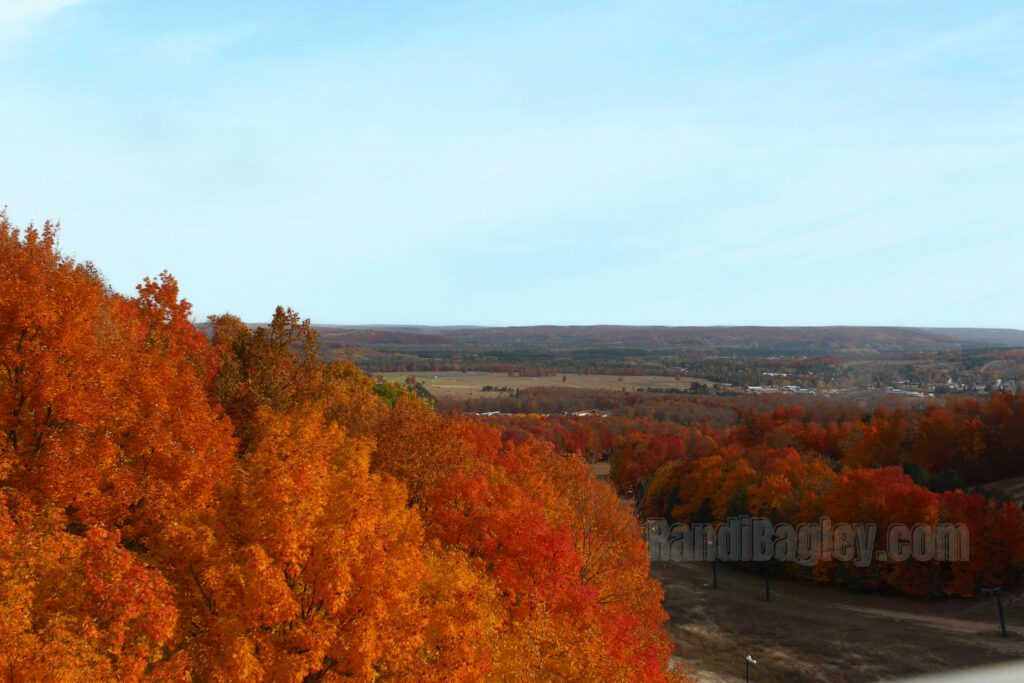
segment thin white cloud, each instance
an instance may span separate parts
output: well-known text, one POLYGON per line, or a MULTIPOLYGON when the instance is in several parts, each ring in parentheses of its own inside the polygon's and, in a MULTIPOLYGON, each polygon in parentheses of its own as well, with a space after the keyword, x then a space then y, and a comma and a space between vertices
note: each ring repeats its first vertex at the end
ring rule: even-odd
POLYGON ((173 34, 166 36, 157 43, 156 50, 159 57, 165 62, 180 65, 194 64, 206 60, 224 50, 244 41, 254 35, 258 30, 258 26, 252 23, 248 23, 224 28, 173 34))
POLYGON ((877 66, 891 66, 926 59, 938 54, 967 45, 984 44, 992 41, 993 37, 1016 28, 1024 18, 1024 10, 1017 10, 990 17, 978 23, 931 36, 926 40, 914 45, 908 46, 893 55, 877 66))
POLYGON ((36 26, 60 12, 74 5, 80 4, 85 0, 0 0, 0 40, 14 37, 36 26))

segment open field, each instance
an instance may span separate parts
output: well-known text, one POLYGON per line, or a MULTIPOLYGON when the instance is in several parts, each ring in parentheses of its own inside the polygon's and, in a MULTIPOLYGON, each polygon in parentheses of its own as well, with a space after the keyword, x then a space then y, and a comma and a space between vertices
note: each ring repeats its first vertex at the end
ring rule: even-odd
POLYGON ((751 680, 760 682, 819 681, 876 681, 1024 659, 1024 598, 1018 595, 1006 596, 1009 638, 999 638, 994 599, 932 601, 861 594, 829 587, 773 579, 771 603, 763 601, 763 577, 719 566, 719 590, 710 589, 710 568, 706 563, 652 563, 652 575, 662 582, 665 592, 664 606, 671 619, 668 630, 676 645, 676 655, 699 681, 743 681, 745 656, 750 653, 758 662, 751 672, 751 680))
POLYGON ((671 376, 654 375, 644 376, 622 376, 587 374, 561 374, 539 377, 527 377, 511 376, 507 373, 442 371, 430 373, 384 373, 385 380, 401 383, 412 374, 432 394, 440 398, 466 399, 487 396, 496 397, 502 393, 494 391, 482 391, 485 386, 507 388, 514 390, 541 387, 551 387, 637 391, 642 388, 678 389, 687 390, 693 382, 708 383, 705 379, 689 377, 676 378, 671 376))

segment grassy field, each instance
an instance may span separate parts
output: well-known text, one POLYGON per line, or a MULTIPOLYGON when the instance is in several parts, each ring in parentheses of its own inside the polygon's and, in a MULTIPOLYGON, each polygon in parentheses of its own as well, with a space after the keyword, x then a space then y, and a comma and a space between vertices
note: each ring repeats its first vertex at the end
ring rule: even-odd
POLYGON ((817 681, 880 681, 924 673, 990 665, 1024 658, 1024 597, 1008 595, 1007 619, 1010 637, 999 638, 994 598, 952 601, 933 601, 860 594, 834 588, 779 580, 772 581, 772 602, 764 602, 762 577, 719 566, 719 590, 710 589, 710 567, 705 563, 652 563, 652 575, 662 583, 665 591, 664 606, 671 619, 668 630, 676 644, 676 655, 699 681, 743 681, 745 655, 750 654, 759 662, 751 671, 751 680, 760 682, 817 681))
MULTIPOLYGON (((444 371, 433 373, 419 373, 414 375, 432 395, 442 398, 464 399, 485 396, 501 396, 499 392, 490 391, 484 392, 482 387, 506 387, 514 390, 538 387, 553 387, 636 391, 642 388, 686 389, 694 382, 710 383, 705 379, 687 377, 677 378, 669 376, 622 376, 569 374, 540 377, 519 377, 501 373, 444 371)), ((403 382, 411 373, 387 373, 383 376, 390 382, 403 382)))

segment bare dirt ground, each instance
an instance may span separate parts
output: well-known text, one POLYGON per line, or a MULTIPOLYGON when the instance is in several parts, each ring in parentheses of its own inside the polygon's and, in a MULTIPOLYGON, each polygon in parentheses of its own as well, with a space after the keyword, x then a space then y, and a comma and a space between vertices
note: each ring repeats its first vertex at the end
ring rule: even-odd
POLYGON ((484 396, 499 397, 501 392, 483 392, 483 386, 507 387, 513 390, 540 387, 553 387, 636 391, 642 388, 678 389, 687 390, 692 382, 711 383, 707 380, 698 378, 655 375, 639 376, 625 376, 586 374, 562 374, 540 377, 526 377, 510 376, 506 373, 441 371, 419 373, 385 373, 387 381, 401 382, 411 374, 432 394, 441 398, 466 399, 484 396))
POLYGON ((876 681, 1024 659, 1024 596, 1004 596, 1010 637, 1000 639, 994 597, 969 600, 931 601, 861 594, 829 587, 773 579, 771 587, 772 602, 763 601, 764 577, 719 566, 719 590, 710 589, 711 572, 708 563, 652 563, 652 575, 661 581, 665 591, 665 608, 671 619, 668 630, 676 645, 675 655, 698 681, 744 681, 744 657, 750 653, 758 662, 751 670, 752 682, 824 681, 876 681))

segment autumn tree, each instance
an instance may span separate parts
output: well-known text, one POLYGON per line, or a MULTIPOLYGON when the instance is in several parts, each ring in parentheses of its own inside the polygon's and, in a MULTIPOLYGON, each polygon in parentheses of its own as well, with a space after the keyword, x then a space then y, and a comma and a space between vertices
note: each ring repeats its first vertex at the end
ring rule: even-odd
MULTIPOLYGON (((112 292, 95 268, 60 255, 55 225, 17 231, 0 212, 0 670, 14 680, 191 680, 302 681, 316 680, 663 680, 669 651, 657 584, 651 580, 637 522, 609 487, 596 481, 582 461, 529 434, 519 443, 472 419, 441 415, 405 391, 389 396, 352 364, 322 359, 314 329, 293 310, 278 308, 269 325, 253 327, 230 315, 212 318, 208 337, 191 323, 191 308, 169 273, 143 281, 132 298, 112 292)), ((582 428, 569 431, 562 445, 583 450, 610 438, 582 428)), ((677 453, 670 437, 658 447, 677 453)))

